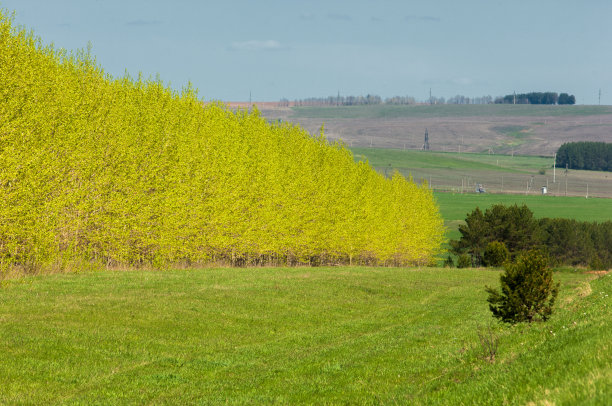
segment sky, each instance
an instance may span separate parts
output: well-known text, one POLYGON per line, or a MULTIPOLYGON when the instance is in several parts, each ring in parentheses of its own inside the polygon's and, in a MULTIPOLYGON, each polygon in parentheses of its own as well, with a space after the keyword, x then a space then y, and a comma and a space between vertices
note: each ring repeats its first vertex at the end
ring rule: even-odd
POLYGON ((314 0, 234 0, 230 1, 160 0, 0 0, 0 8, 15 12, 14 22, 34 32, 45 43, 69 50, 84 49, 90 42, 93 54, 104 71, 116 77, 141 73, 146 77, 158 77, 178 91, 190 81, 204 100, 237 101, 272 101, 343 95, 411 96, 426 101, 430 95, 448 98, 458 94, 473 97, 542 91, 566 92, 575 95, 578 104, 598 104, 601 88, 601 104, 612 104, 612 23, 612 1, 606 0, 403 0, 314 0))

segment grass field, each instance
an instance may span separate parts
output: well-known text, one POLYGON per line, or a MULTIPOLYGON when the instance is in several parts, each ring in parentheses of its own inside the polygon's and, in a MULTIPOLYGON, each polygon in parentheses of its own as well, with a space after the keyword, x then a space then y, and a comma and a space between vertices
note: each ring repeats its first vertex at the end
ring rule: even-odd
POLYGON ((587 199, 579 197, 565 197, 512 195, 508 194, 478 194, 474 193, 466 194, 437 192, 435 196, 448 231, 447 237, 454 240, 459 238, 458 226, 463 223, 466 215, 478 207, 483 211, 494 204, 517 205, 527 205, 537 218, 547 217, 552 218, 565 218, 593 222, 612 221, 612 200, 599 198, 587 199))
POLYGON ((332 107, 327 106, 317 107, 294 107, 292 118, 424 118, 457 117, 488 116, 516 117, 559 116, 579 116, 605 114, 612 114, 612 106, 557 106, 535 105, 505 105, 501 104, 483 105, 412 105, 398 106, 381 104, 381 105, 348 106, 332 107))
POLYGON ((5 282, 0 290, 0 377, 0 403, 5 404, 486 404, 604 404, 612 398, 610 299, 612 280, 610 275, 589 283, 591 276, 574 272, 556 273, 555 278, 563 283, 557 309, 550 322, 512 327, 495 324, 486 306, 484 285, 498 285, 499 272, 486 270, 339 268, 306 268, 214 269, 190 271, 103 272, 35 277, 5 282), (493 362, 486 358, 478 334, 490 325, 498 347, 493 362))
POLYGON ((539 196, 479 194, 454 194, 441 192, 435 194, 443 218, 448 221, 465 219, 466 214, 478 206, 483 210, 495 204, 502 204, 509 205, 516 204, 520 205, 525 204, 533 211, 535 217, 566 218, 582 221, 594 221, 599 222, 612 221, 612 201, 608 199, 588 199, 577 197, 561 197, 539 196))
POLYGON ((509 193, 533 196, 541 195, 541 186, 547 186, 549 195, 557 197, 564 196, 582 196, 612 198, 612 173, 608 172, 586 171, 557 169, 552 171, 553 157, 447 152, 421 151, 394 149, 370 148, 353 147, 352 151, 356 160, 367 160, 378 172, 390 176, 396 169, 405 176, 412 176, 416 182, 427 181, 434 190, 453 192, 475 192, 475 184, 482 184, 489 193, 509 193))
POLYGON ((457 153, 392 149, 362 148, 351 148, 356 160, 368 160, 370 165, 380 170, 386 167, 401 169, 419 168, 424 169, 442 169, 451 170, 460 169, 481 170, 512 173, 531 173, 542 168, 551 168, 553 160, 547 157, 529 156, 516 156, 472 153, 457 153))

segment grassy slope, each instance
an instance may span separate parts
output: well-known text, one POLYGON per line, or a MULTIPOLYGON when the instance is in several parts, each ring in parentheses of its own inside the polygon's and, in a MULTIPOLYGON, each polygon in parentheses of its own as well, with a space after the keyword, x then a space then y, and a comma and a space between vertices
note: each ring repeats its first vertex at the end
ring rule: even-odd
POLYGON ((549 323, 514 327, 491 324, 500 343, 494 364, 482 359, 477 330, 493 322, 485 301, 484 284, 496 285, 499 272, 482 270, 339 268, 267 269, 263 268, 152 272, 109 272, 39 277, 8 282, 0 289, 0 377, 0 403, 175 403, 381 403, 500 404, 505 400, 522 404, 531 401, 602 403, 612 395, 612 375, 609 362, 612 337, 609 312, 612 277, 605 277, 588 285, 586 275, 571 273, 556 274, 563 285, 558 312, 549 323))
POLYGON ((367 160, 374 168, 384 168, 390 165, 394 168, 402 168, 409 169, 413 168, 428 169, 463 169, 518 173, 532 172, 544 167, 552 166, 552 160, 548 158, 532 156, 515 156, 486 154, 438 152, 390 149, 366 148, 351 148, 356 160, 367 160))
POLYGON ((530 117, 543 116, 577 116, 607 114, 612 114, 612 106, 555 106, 533 105, 415 105, 406 106, 376 105, 372 106, 317 107, 293 107, 293 118, 417 118, 491 116, 505 116, 509 117, 524 116, 530 117))

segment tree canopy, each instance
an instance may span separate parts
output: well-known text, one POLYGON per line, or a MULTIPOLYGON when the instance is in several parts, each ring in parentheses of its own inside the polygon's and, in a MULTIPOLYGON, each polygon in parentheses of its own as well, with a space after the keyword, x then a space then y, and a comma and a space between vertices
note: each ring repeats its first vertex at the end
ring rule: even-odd
POLYGON ((596 142, 572 142, 561 145, 557 152, 556 165, 557 167, 582 170, 612 171, 612 143, 596 142))
POLYGON ((573 105, 576 101, 574 96, 566 93, 561 93, 561 95, 555 92, 529 92, 531 93, 511 94, 496 98, 494 103, 501 104, 536 104, 553 105, 558 104, 573 105))
POLYGON ((607 268, 612 266, 612 221, 598 223, 556 218, 535 219, 531 211, 526 205, 520 206, 515 205, 509 206, 498 204, 487 209, 484 214, 478 207, 467 215, 465 220, 466 224, 459 226, 460 240, 450 240, 452 251, 457 255, 469 255, 474 266, 487 265, 486 253, 492 242, 499 242, 505 245, 511 258, 515 258, 521 254, 533 248, 539 248, 549 253, 551 263, 558 265, 562 264, 590 266, 594 268, 607 268))

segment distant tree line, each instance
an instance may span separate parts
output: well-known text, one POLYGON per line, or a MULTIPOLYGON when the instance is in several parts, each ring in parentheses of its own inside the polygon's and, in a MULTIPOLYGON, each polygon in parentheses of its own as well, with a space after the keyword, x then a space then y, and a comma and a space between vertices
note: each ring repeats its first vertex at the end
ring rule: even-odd
POLYGON ((535 219, 530 209, 525 205, 519 207, 518 205, 506 206, 499 204, 491 207, 484 212, 477 208, 466 216, 466 225, 459 225, 460 239, 451 241, 452 252, 461 257, 469 259, 471 266, 491 265, 493 256, 488 253, 500 252, 499 245, 504 244, 503 250, 507 250, 509 259, 515 258, 522 253, 534 248, 539 249, 548 254, 552 265, 577 265, 588 266, 594 269, 607 269, 612 267, 612 221, 599 223, 593 222, 582 222, 570 219, 552 218, 535 219))
POLYGON ((385 104, 392 105, 411 105, 416 104, 416 101, 414 97, 408 96, 393 96, 395 97, 387 98, 385 100, 385 104))
POLYGON ((493 97, 489 95, 480 97, 474 97, 472 98, 461 95, 457 95, 450 98, 446 101, 446 104, 493 104, 493 97))
POLYGON ((555 92, 530 92, 532 93, 512 94, 506 95, 502 97, 497 97, 494 102, 497 104, 536 104, 553 105, 557 104, 562 105, 573 105, 576 101, 574 96, 564 93, 559 94, 555 92))
POLYGON ((556 163, 557 167, 584 170, 608 171, 612 171, 612 143, 596 142, 572 142, 564 144, 558 149, 556 163))
MULTIPOLYGON (((320 98, 322 97, 314 97, 303 99, 296 99, 293 103, 297 106, 346 106, 369 105, 376 105, 384 103, 382 99, 379 95, 371 95, 369 94, 365 96, 331 96, 320 98)), ((414 104, 414 98, 412 103, 401 103, 404 104, 414 104)), ((281 100, 282 103, 285 100, 281 100)))
MULTIPOLYGON (((297 106, 342 106, 375 105, 382 104, 389 105, 413 105, 418 103, 414 97, 410 96, 395 96, 383 99, 377 95, 368 95, 364 96, 342 96, 314 97, 294 100, 293 104, 297 106)), ((433 96, 429 99, 419 103, 426 104, 492 104, 494 100, 492 96, 472 97, 472 98, 462 95, 457 95, 447 99, 440 97, 433 96)), ((288 99, 281 99, 278 105, 283 105, 288 106, 290 103, 288 99)))
MULTIPOLYGON (((425 101, 421 101, 422 104, 519 104, 547 104, 551 105, 558 104, 575 104, 575 97, 566 93, 558 94, 554 92, 531 92, 533 93, 507 95, 494 98, 489 95, 477 97, 470 97, 462 95, 458 95, 448 98, 432 96, 425 101)), ((391 105, 411 105, 419 103, 414 97, 408 96, 396 96, 384 99, 377 95, 369 94, 365 96, 341 96, 315 97, 294 100, 294 105, 299 106, 347 106, 384 104, 391 105)), ((289 105, 289 99, 280 99, 280 105, 289 105)))

